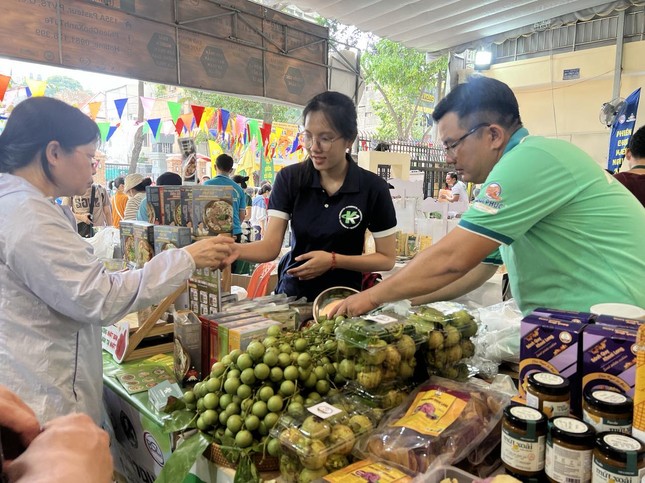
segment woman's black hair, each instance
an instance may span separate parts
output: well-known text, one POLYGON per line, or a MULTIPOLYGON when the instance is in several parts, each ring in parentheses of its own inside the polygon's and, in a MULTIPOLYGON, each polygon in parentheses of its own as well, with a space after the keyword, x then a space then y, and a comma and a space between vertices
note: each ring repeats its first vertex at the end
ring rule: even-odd
POLYGON ((138 192, 145 192, 146 187, 151 185, 153 181, 149 178, 145 178, 142 182, 132 188, 133 189, 138 192))
POLYGON ((242 189, 246 189, 247 187, 247 181, 249 180, 249 176, 235 175, 232 178, 235 182, 239 184, 242 189))
POLYGON ((13 110, 0 137, 0 172, 12 173, 17 169, 27 166, 39 155, 43 170, 49 180, 53 181, 46 154, 46 147, 52 141, 57 141, 65 152, 70 152, 77 147, 98 141, 101 137, 97 124, 78 109, 62 101, 47 97, 31 97, 18 104, 13 110))
MULTIPOLYGON (((304 122, 311 112, 322 112, 325 117, 330 124, 340 135, 343 139, 354 142, 358 134, 356 108, 352 99, 344 94, 333 91, 326 91, 315 96, 309 101, 303 110, 302 117, 304 122)), ((310 158, 301 163, 300 173, 298 177, 300 189, 307 187, 311 182, 315 169, 310 158)), ((353 158, 346 152, 346 160, 353 163, 353 158)))

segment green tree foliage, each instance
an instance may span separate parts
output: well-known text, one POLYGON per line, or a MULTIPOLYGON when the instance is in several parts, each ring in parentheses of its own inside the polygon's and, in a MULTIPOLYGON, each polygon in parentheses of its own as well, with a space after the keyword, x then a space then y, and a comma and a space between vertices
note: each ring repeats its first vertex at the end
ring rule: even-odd
POLYGON ((54 97, 63 91, 79 92, 84 90, 82 84, 78 81, 70 77, 58 75, 47 77, 46 84, 45 96, 54 97))
POLYGON ((434 92, 436 86, 439 86, 439 92, 443 89, 443 74, 447 68, 447 58, 444 56, 428 64, 423 53, 386 39, 380 39, 363 54, 361 64, 363 75, 367 83, 372 85, 382 96, 382 100, 373 102, 373 107, 382 122, 376 134, 382 139, 421 139, 429 129, 419 108, 423 93, 434 92))

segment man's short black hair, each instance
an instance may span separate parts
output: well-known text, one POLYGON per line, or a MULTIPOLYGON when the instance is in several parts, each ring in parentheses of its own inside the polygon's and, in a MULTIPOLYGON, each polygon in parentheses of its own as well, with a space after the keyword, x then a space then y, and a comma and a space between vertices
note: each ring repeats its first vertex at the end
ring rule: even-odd
POLYGON ((637 130, 631 137, 628 146, 630 150, 633 157, 637 159, 645 158, 645 125, 637 130))
POLYGON ((433 120, 438 121, 449 112, 454 112, 458 116, 460 121, 472 125, 479 123, 496 123, 507 129, 517 126, 521 126, 521 121, 517 99, 509 86, 498 80, 481 76, 472 76, 466 83, 460 84, 438 103, 432 114, 433 120))
POLYGON ((226 154, 220 154, 216 159, 216 168, 221 171, 228 173, 233 169, 234 160, 230 155, 226 154))
POLYGON ((182 185, 182 179, 180 175, 176 173, 170 172, 165 172, 159 176, 156 181, 156 185, 160 186, 177 185, 177 186, 182 185))

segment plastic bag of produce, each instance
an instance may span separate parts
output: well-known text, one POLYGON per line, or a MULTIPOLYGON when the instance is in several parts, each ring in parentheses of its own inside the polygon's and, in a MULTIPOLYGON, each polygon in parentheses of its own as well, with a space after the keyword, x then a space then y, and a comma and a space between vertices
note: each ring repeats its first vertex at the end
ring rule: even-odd
POLYGON ((510 401, 510 395, 494 389, 483 381, 473 379, 467 382, 458 382, 435 376, 412 393, 405 403, 391 412, 375 431, 359 441, 356 449, 362 454, 385 460, 402 467, 411 469, 417 473, 424 473, 440 465, 450 465, 462 459, 485 439, 496 426, 502 415, 502 410, 510 401))

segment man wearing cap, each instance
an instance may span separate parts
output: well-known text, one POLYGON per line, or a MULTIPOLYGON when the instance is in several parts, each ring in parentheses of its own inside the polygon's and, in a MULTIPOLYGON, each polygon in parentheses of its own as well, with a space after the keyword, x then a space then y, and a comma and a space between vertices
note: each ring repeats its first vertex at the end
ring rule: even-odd
POLYGON ((539 307, 588 312, 593 304, 615 302, 645 307, 645 291, 643 287, 645 259, 642 255, 642 243, 645 238, 645 211, 639 201, 585 152, 566 141, 529 135, 521 120, 517 100, 508 85, 492 78, 473 77, 453 89, 437 106, 433 113, 448 161, 465 181, 483 184, 480 192, 455 229, 437 243, 419 253, 406 267, 373 288, 348 298, 332 313, 362 314, 384 303, 432 293, 470 275, 483 260, 498 249, 507 268, 512 292, 521 311, 526 314, 539 307))
POLYGON ((148 178, 144 178, 140 173, 132 173, 125 176, 124 191, 129 197, 125 210, 124 219, 127 220, 137 220, 137 213, 146 196, 145 190, 146 186, 150 186, 153 182, 148 178))
POLYGON ((246 200, 244 190, 237 183, 230 178, 234 162, 232 157, 227 154, 220 154, 216 159, 215 164, 217 176, 202 183, 206 186, 211 185, 228 186, 233 187, 233 229, 232 233, 237 243, 240 242, 242 233, 241 221, 245 218, 246 200))

